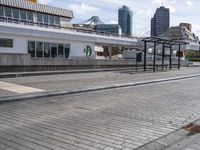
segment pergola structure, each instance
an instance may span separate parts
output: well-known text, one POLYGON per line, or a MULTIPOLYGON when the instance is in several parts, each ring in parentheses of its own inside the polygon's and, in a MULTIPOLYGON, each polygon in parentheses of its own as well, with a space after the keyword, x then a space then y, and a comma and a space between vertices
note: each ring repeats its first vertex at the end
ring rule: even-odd
POLYGON ((157 45, 162 44, 162 70, 164 70, 164 66, 165 52, 165 48, 169 48, 170 49, 169 62, 169 68, 172 69, 172 46, 176 45, 177 46, 179 47, 178 52, 178 69, 180 69, 181 63, 181 55, 180 57, 181 49, 181 45, 185 45, 188 44, 188 43, 180 41, 172 40, 156 37, 147 37, 142 40, 144 43, 144 71, 146 71, 147 67, 146 68, 147 64, 146 58, 147 56, 147 43, 152 43, 154 44, 154 48, 153 57, 154 55, 153 62, 153 70, 155 73, 156 69, 156 55, 157 45))

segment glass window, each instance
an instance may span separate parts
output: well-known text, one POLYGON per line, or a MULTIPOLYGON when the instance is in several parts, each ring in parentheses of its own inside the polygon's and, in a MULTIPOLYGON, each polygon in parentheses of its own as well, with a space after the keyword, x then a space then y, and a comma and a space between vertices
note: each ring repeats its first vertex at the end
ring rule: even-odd
POLYGON ((6 17, 10 17, 11 19, 12 15, 11 8, 9 7, 4 7, 5 11, 5 15, 6 17))
POLYGON ((13 18, 15 19, 19 19, 20 18, 19 15, 19 9, 16 9, 14 7, 12 13, 13 11, 13 18))
POLYGON ((33 18, 33 13, 29 11, 27 11, 27 19, 30 21, 34 21, 33 18))
POLYGON ((0 38, 0 47, 13 48, 13 39, 8 39, 0 38))
POLYGON ((70 49, 70 44, 66 44, 65 47, 65 58, 68 58, 69 57, 70 49))
POLYGON ((36 42, 36 57, 38 58, 39 56, 39 58, 43 57, 43 42, 36 42))
POLYGON ((33 41, 29 41, 28 44, 28 53, 32 56, 30 57, 35 57, 35 42, 33 41))
POLYGON ((53 58, 57 58, 57 44, 53 43, 51 45, 51 57, 53 58))
POLYGON ((63 44, 58 44, 58 57, 60 58, 64 58, 64 48, 63 44))
POLYGON ((4 16, 3 6, 0 6, 0 16, 4 16))
POLYGON ((44 57, 46 58, 50 58, 50 49, 51 51, 50 47, 50 43, 44 43, 44 57))
POLYGON ((24 10, 20 10, 20 15, 22 20, 26 20, 27 19, 26 15, 26 11, 24 10))
POLYGON ((55 23, 56 25, 60 25, 60 18, 57 16, 55 16, 55 23))
POLYGON ((49 23, 52 25, 54 25, 54 16, 50 15, 49 18, 49 23))
POLYGON ((38 23, 42 23, 43 21, 42 17, 42 13, 37 13, 37 19, 38 23))
POLYGON ((43 14, 43 20, 45 24, 48 24, 48 15, 47 14, 43 14))

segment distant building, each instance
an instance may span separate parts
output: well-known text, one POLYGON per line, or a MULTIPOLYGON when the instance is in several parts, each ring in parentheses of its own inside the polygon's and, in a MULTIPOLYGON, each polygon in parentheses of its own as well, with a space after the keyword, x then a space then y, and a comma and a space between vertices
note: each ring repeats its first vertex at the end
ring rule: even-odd
POLYGON ((104 22, 97 16, 92 16, 91 18, 87 19, 87 20, 77 24, 72 25, 76 28, 81 28, 94 30, 94 27, 97 25, 104 25, 104 22))
POLYGON ((170 12, 169 8, 166 8, 162 6, 163 7, 161 7, 157 9, 155 15, 154 13, 154 17, 151 20, 151 36, 159 36, 166 32, 168 29, 170 25, 170 12))
POLYGON ((192 31, 192 25, 188 23, 180 23, 179 26, 182 27, 186 27, 191 33, 192 31))
POLYGON ((120 26, 122 30, 122 33, 128 35, 132 35, 132 25, 133 19, 132 21, 133 17, 133 14, 131 10, 126 6, 121 7, 123 8, 119 8, 118 13, 118 23, 120 26))
POLYGON ((121 34, 122 30, 121 32, 121 27, 117 24, 104 24, 100 25, 96 25, 94 28, 94 30, 98 31, 109 32, 107 33, 121 34))
POLYGON ((161 35, 161 37, 173 40, 177 40, 190 41, 197 42, 198 44, 199 39, 196 35, 189 30, 188 31, 188 27, 182 24, 181 24, 178 26, 170 27, 165 33, 161 35))
POLYGON ((87 20, 82 22, 78 24, 74 24, 74 27, 78 28, 82 28, 94 30, 101 32, 104 32, 116 34, 121 34, 121 27, 117 24, 106 24, 97 16, 93 16, 87 20))

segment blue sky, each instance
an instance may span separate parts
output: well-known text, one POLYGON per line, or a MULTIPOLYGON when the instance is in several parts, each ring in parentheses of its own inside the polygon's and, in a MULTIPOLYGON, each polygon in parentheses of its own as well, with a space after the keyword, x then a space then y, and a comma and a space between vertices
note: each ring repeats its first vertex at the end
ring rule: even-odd
MULTIPOLYGON (((134 34, 139 36, 148 35, 150 31, 150 20, 154 13, 157 7, 160 7, 162 0, 39 0, 40 3, 47 4, 55 6, 73 10, 76 17, 71 21, 77 23, 78 23, 86 20, 92 16, 99 16, 102 21, 106 23, 117 23, 118 8, 122 6, 122 5, 126 5, 130 7, 134 12, 134 16, 133 18, 134 22, 133 26, 134 34)), ((199 9, 200 5, 200 0, 164 0, 164 5, 170 9, 171 13, 171 23, 170 21, 171 26, 175 26, 182 22, 187 22, 192 24, 194 33, 200 36, 200 13, 199 9)))

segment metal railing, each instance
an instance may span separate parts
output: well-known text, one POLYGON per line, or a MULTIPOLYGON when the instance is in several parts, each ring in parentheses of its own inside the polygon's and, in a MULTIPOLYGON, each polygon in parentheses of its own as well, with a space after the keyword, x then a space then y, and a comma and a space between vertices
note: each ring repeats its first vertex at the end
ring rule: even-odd
POLYGON ((26 25, 30 26, 34 26, 50 28, 57 29, 69 30, 77 32, 84 33, 99 35, 107 36, 112 37, 126 38, 131 39, 135 39, 139 40, 143 39, 143 37, 139 37, 127 35, 122 35, 114 33, 102 31, 98 31, 96 30, 83 28, 75 27, 63 27, 60 25, 45 23, 37 23, 33 21, 23 20, 19 19, 15 19, 7 17, 0 17, 0 22, 3 22, 12 23, 26 25))

